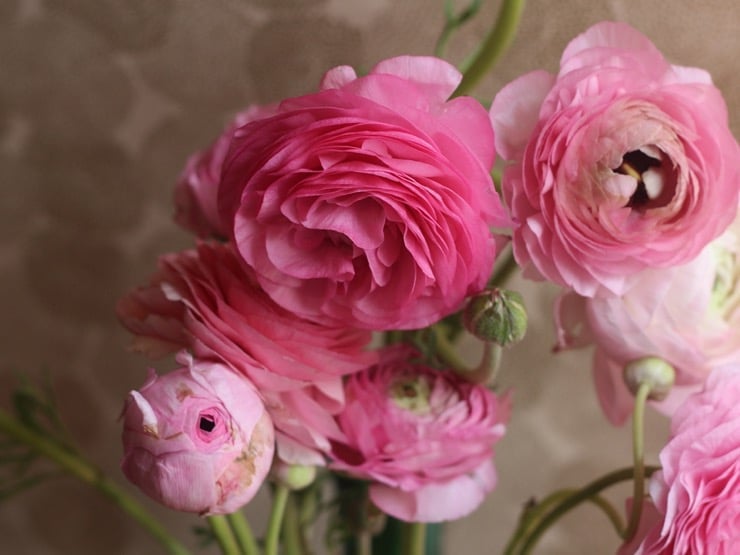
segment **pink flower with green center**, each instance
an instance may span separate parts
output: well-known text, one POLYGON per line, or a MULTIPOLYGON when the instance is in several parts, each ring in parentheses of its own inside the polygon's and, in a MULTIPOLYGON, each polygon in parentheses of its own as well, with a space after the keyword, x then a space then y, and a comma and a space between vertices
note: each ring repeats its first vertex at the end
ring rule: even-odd
POLYGON ((345 386, 346 406, 336 419, 347 438, 345 443, 334 442, 330 467, 355 477, 370 480, 369 497, 381 510, 402 520, 434 522, 459 518, 473 511, 495 486, 497 479, 493 461, 493 447, 504 434, 509 415, 509 397, 498 398, 484 386, 468 383, 450 370, 436 370, 411 361, 420 355, 412 349, 392 348, 385 351, 379 364, 349 377, 345 386))

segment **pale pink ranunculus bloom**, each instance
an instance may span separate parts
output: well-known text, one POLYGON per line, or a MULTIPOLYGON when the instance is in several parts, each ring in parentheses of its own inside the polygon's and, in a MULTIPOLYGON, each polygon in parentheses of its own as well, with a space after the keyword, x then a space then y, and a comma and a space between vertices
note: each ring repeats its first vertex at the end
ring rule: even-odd
POLYGON ((372 338, 369 331, 326 326, 297 317, 274 303, 261 289, 252 270, 241 263, 230 244, 202 242, 195 249, 161 256, 158 270, 147 285, 133 291, 119 301, 117 311, 121 322, 135 334, 133 348, 153 357, 178 348, 189 348, 198 358, 222 361, 249 379, 258 389, 275 424, 279 456, 287 462, 299 464, 321 464, 330 439, 342 439, 332 415, 341 409, 344 400, 341 377, 366 367, 378 359, 376 353, 367 348, 372 338))
POLYGON ((220 237, 228 237, 228 231, 219 217, 217 203, 217 196, 223 162, 230 146, 234 130, 251 121, 273 115, 276 105, 253 105, 238 113, 211 145, 201 151, 195 153, 190 156, 175 186, 174 195, 175 214, 174 219, 180 226, 201 238, 220 237))
POLYGON ((719 555, 734 555, 740 544, 740 402, 740 363, 719 367, 711 372, 703 390, 690 396, 674 414, 671 425, 671 437, 660 453, 661 470, 652 477, 649 486, 650 494, 661 516, 660 522, 649 531, 636 553, 640 555, 704 554, 719 555))
POLYGON ((256 494, 271 468, 274 450, 274 432, 271 420, 258 394, 247 380, 226 366, 216 363, 196 362, 186 356, 178 360, 187 365, 159 377, 152 370, 147 382, 140 389, 130 392, 122 414, 124 455, 121 465, 125 476, 151 498, 173 509, 205 515, 231 513, 250 501, 256 494))
POLYGON ((596 345, 593 366, 594 378, 599 399, 606 414, 613 423, 620 424, 626 420, 633 406, 633 398, 622 378, 623 368, 630 361, 647 356, 657 356, 669 362, 676 371, 676 384, 666 400, 654 405, 663 412, 670 415, 687 395, 699 389, 713 367, 733 362, 740 362, 740 219, 736 219, 724 233, 705 247, 697 257, 689 263, 671 268, 647 270, 639 275, 629 290, 622 295, 603 294, 594 298, 583 298, 574 293, 566 293, 556 302, 555 316, 558 332, 558 349, 592 343, 596 345))
POLYGON ((370 500, 384 512, 405 521, 435 522, 460 518, 476 509, 496 484, 497 478, 493 462, 493 447, 504 434, 510 411, 509 396, 498 398, 484 386, 470 383, 449 370, 436 370, 411 360, 420 355, 412 349, 390 348, 384 352, 378 365, 348 377, 346 384, 346 406, 336 419, 347 438, 346 443, 335 443, 330 468, 372 482, 369 489, 370 500))
POLYGON ((503 194, 514 221, 513 244, 515 257, 528 278, 548 280, 589 297, 604 289, 620 295, 630 286, 633 276, 648 268, 676 266, 692 259, 731 222, 736 212, 740 171, 740 149, 728 128, 726 104, 705 70, 670 65, 648 39, 625 23, 601 22, 572 40, 562 55, 558 75, 536 70, 511 82, 497 94, 490 109, 498 154, 510 163, 503 176, 503 194))
POLYGON ((504 227, 509 222, 489 175, 494 159, 493 131, 485 109, 473 97, 448 98, 461 80, 461 74, 447 62, 436 58, 403 56, 378 63, 366 76, 358 77, 350 66, 337 67, 325 74, 319 92, 282 101, 274 116, 248 123, 235 131, 231 149, 224 163, 218 209, 242 258, 254 269, 258 282, 276 302, 297 315, 317 321, 376 330, 421 328, 457 310, 466 296, 483 288, 492 270, 496 244, 490 226, 504 227))

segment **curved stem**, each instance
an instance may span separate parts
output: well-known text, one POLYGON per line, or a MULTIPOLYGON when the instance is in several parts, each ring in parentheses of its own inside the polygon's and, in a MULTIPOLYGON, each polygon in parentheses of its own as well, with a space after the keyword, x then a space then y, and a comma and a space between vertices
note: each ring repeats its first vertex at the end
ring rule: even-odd
POLYGON ((235 535, 237 541, 242 551, 246 555, 260 555, 260 550, 252 530, 243 512, 237 510, 237 512, 227 515, 227 519, 235 535))
POLYGON ((451 96, 454 97, 468 94, 478 82, 495 64, 511 43, 515 35, 524 5, 524 0, 504 0, 493 28, 487 36, 469 67, 464 73, 462 80, 451 96))
POLYGON ((632 426, 633 459, 634 473, 633 504, 628 526, 624 534, 624 541, 630 541, 638 529, 642 511, 645 477, 644 466, 644 413, 646 404, 651 388, 650 383, 641 383, 635 395, 632 426))
POLYGON ((284 484, 278 484, 276 487, 271 513, 269 518, 265 540, 265 555, 278 555, 279 540, 281 527, 289 493, 289 489, 284 484))
POLYGON ((221 515, 214 515, 207 518, 207 519, 214 535, 221 548, 221 552, 225 555, 240 555, 241 553, 230 526, 225 516, 221 515))
POLYGON ((489 342, 484 342, 484 349, 479 364, 471 369, 458 353, 454 346, 447 337, 446 332, 441 326, 433 326, 435 337, 436 354, 448 365, 467 381, 475 383, 488 383, 493 381, 500 365, 501 355, 501 346, 489 342))
POLYGON ((135 520, 166 548, 168 552, 174 555, 186 555, 190 552, 166 531, 146 510, 146 509, 117 485, 104 476, 101 471, 86 461, 64 449, 54 442, 20 424, 6 413, 0 410, 0 430, 29 447, 41 455, 51 460, 64 470, 82 481, 95 488, 135 520))
MULTIPOLYGON (((550 503, 551 508, 542 516, 537 515, 538 523, 525 518, 526 528, 523 532, 521 523, 507 547, 505 555, 525 555, 531 552, 539 539, 549 527, 553 525, 558 519, 569 511, 583 502, 591 499, 605 489, 620 482, 633 479, 635 474, 634 469, 630 467, 612 472, 567 495, 563 495, 554 502, 550 503)), ((644 468, 645 475, 649 476, 660 467, 651 466, 644 468)))

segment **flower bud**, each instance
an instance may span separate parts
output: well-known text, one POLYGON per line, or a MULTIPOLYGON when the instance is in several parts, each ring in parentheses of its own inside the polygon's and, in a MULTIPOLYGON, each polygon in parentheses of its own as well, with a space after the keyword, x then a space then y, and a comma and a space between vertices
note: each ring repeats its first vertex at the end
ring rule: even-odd
POLYGON ((520 293, 495 288, 482 292, 471 299, 463 312, 463 321, 466 328, 471 334, 484 341, 492 342, 501 346, 506 346, 520 341, 525 336, 527 325, 527 315, 523 300, 520 293))
POLYGON ((669 363, 659 357, 651 356, 647 356, 629 362, 624 368, 624 379, 627 386, 632 393, 636 394, 641 384, 648 384, 651 389, 647 399, 659 401, 664 399, 670 391, 675 381, 675 370, 669 363))
POLYGON ((316 476, 316 467, 311 465, 288 464, 276 458, 273 468, 273 476, 276 481, 284 485, 292 491, 300 490, 310 485, 314 480, 316 476))
POLYGON ((126 477, 150 497, 173 509, 205 515, 232 513, 250 500, 257 492, 271 467, 274 450, 274 431, 272 422, 259 396, 246 379, 219 363, 194 363, 190 359, 187 366, 161 376, 152 373, 148 381, 139 391, 131 391, 122 415, 124 456, 121 467, 126 477))

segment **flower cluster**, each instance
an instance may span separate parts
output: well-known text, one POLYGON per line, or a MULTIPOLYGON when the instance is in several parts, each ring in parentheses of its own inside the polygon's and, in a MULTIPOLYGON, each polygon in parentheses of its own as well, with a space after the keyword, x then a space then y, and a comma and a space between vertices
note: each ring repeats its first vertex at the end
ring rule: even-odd
POLYGON ((503 175, 503 194, 513 221, 513 251, 526 277, 548 280, 563 289, 555 304, 556 350, 594 345, 593 372, 597 395, 609 421, 621 425, 633 411, 640 385, 653 386, 651 372, 670 373, 670 379, 646 395, 656 408, 672 418, 672 438, 661 454, 662 469, 652 480, 651 495, 655 504, 638 499, 644 519, 626 537, 620 553, 730 553, 737 542, 736 511, 729 509, 737 496, 737 436, 735 428, 740 341, 739 330, 740 222, 737 209, 740 186, 740 150, 728 127, 725 103, 705 70, 669 64, 649 40, 625 24, 603 22, 575 38, 564 50, 557 75, 538 70, 521 77, 500 90, 491 108, 498 152, 510 162, 503 175))
POLYGON ((319 467, 367 485, 367 498, 381 511, 405 521, 434 522, 462 517, 477 508, 498 481, 491 455, 509 420, 510 397, 494 394, 484 383, 488 373, 462 371, 442 349, 463 325, 485 343, 484 361, 496 360, 502 346, 519 339, 527 326, 520 295, 493 287, 492 270, 501 246, 510 240, 513 257, 526 277, 549 281, 563 290, 555 305, 558 350, 593 344, 595 389, 608 419, 619 424, 647 398, 673 419, 673 432, 651 486, 652 503, 635 498, 644 518, 627 528, 620 553, 729 553, 737 538, 737 401, 740 388, 740 218, 740 149, 728 128, 725 102, 706 71, 670 64, 647 38, 624 23, 600 22, 568 44, 556 75, 536 70, 503 87, 487 110, 474 98, 455 95, 462 74, 441 58, 405 56, 382 61, 363 77, 344 66, 328 70, 315 93, 241 111, 209 148, 191 157, 175 189, 176 221, 199 238, 191 250, 163 255, 149 283, 125 296, 117 307, 121 321, 135 336, 133 348, 152 357, 179 351, 183 367, 131 393, 124 409, 124 473, 147 494, 173 508, 205 514, 230 512, 250 500, 265 479, 288 475, 291 466, 319 467), (651 361, 671 378, 656 391, 649 379, 651 361), (500 199, 490 174, 497 154, 503 162, 500 199), (384 331, 385 347, 372 341, 384 331))
POLYGON ((415 362, 422 354, 410 348, 379 350, 371 347, 373 331, 422 329, 459 310, 467 297, 485 288, 496 257, 496 239, 491 229, 508 226, 508 218, 489 174, 494 161, 493 129, 486 109, 470 96, 449 99, 462 77, 449 63, 431 57, 401 57, 380 62, 368 75, 359 78, 350 67, 337 67, 325 74, 318 92, 267 106, 253 106, 238 115, 210 147, 190 158, 175 190, 176 221, 199 238, 194 249, 163 255, 149 283, 129 293, 117 304, 120 321, 134 334, 133 349, 153 357, 179 351, 192 359, 189 367, 150 381, 139 391, 133 391, 124 411, 124 473, 146 493, 172 508, 207 514, 230 512, 251 498, 272 465, 284 470, 286 465, 323 466, 372 483, 369 498, 381 509, 410 522, 454 519, 475 509, 494 485, 493 446, 504 433, 509 401, 500 401, 485 386, 469 383, 451 370, 437 370, 415 362), (204 367, 218 384, 233 383, 233 388, 205 387, 204 367), (451 489, 458 490, 459 505, 446 504, 451 489), (457 441, 462 448, 451 457, 448 442, 457 441))

